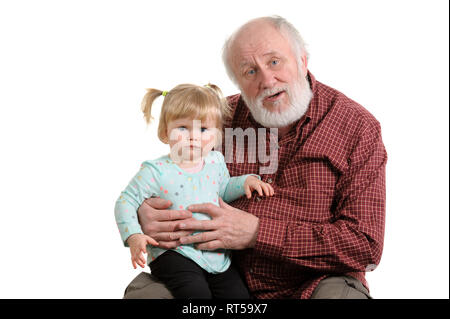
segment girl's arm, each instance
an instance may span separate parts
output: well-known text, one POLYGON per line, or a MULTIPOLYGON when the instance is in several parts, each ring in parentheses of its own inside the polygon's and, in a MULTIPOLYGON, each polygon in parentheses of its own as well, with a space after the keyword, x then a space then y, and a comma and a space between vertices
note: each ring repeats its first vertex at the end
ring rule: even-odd
POLYGON ((126 247, 128 247, 127 239, 130 236, 137 233, 142 234, 142 230, 138 220, 137 211, 139 207, 146 198, 149 198, 153 195, 159 195, 159 192, 154 181, 155 171, 157 169, 145 161, 141 166, 142 167, 129 183, 127 187, 121 193, 115 204, 115 219, 123 242, 126 247))

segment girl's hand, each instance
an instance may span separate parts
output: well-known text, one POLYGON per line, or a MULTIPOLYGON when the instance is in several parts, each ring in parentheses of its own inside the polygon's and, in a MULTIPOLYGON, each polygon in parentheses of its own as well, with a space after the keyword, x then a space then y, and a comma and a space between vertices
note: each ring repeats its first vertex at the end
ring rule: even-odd
POLYGON ((253 176, 248 176, 244 183, 244 188, 247 198, 251 198, 251 195, 254 190, 256 190, 260 196, 263 196, 263 192, 265 196, 273 196, 274 192, 274 191, 273 187, 269 184, 264 182, 253 176))
POLYGON ((130 248, 131 258, 132 264, 135 270, 137 268, 136 263, 143 268, 144 268, 146 264, 146 260, 142 253, 147 254, 146 248, 147 244, 155 246, 160 245, 154 239, 144 234, 133 234, 126 240, 130 248))

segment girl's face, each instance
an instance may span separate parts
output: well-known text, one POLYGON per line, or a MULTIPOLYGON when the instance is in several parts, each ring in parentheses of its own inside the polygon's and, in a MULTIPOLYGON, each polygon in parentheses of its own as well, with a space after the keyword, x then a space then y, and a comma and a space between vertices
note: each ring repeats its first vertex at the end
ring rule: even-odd
POLYGON ((171 157, 175 162, 188 161, 196 161, 207 155, 211 151, 215 144, 217 134, 216 121, 210 118, 205 121, 196 120, 191 118, 182 118, 169 122, 167 126, 167 134, 171 151, 171 157))

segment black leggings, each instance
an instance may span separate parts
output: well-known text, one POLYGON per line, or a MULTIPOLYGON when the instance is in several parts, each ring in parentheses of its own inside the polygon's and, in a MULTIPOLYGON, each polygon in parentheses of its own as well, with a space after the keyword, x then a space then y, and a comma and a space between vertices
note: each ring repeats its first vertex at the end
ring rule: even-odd
POLYGON ((168 250, 150 263, 151 273, 164 283, 176 299, 209 299, 213 298, 224 299, 250 299, 249 293, 236 268, 232 264, 224 273, 213 274, 209 273, 203 269, 193 261, 174 251, 168 250))

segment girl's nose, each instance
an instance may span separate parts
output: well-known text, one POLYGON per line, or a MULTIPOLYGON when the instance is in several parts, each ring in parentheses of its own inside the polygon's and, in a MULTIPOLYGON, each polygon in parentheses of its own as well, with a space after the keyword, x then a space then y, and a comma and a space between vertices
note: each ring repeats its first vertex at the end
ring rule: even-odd
POLYGON ((201 132, 197 130, 191 130, 190 133, 190 140, 192 141, 196 141, 201 139, 201 132))

